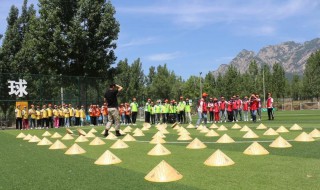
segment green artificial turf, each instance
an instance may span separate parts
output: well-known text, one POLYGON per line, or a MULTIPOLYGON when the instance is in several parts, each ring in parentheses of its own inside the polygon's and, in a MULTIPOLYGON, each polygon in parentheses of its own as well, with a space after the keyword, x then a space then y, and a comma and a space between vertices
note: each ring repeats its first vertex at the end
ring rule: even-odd
MULTIPOLYGON (((230 144, 219 144, 214 142, 220 137, 205 137, 205 133, 201 133, 194 129, 188 129, 194 139, 196 137, 207 144, 207 148, 196 150, 186 148, 189 142, 177 141, 178 136, 176 131, 167 126, 170 133, 165 135, 167 143, 163 144, 172 154, 164 156, 151 156, 146 154, 156 145, 146 142, 126 142, 130 147, 126 149, 111 149, 110 146, 116 141, 112 140, 104 140, 107 144, 99 146, 90 146, 89 142, 76 143, 88 152, 80 155, 64 155, 65 150, 48 150, 49 146, 38 146, 34 143, 15 138, 21 131, 13 130, 4 130, 0 132, 0 189, 140 189, 232 189, 320 189, 320 138, 313 142, 302 142, 288 141, 293 147, 281 149, 268 146, 278 136, 263 136, 264 130, 254 129, 261 123, 243 122, 237 122, 241 126, 247 125, 258 135, 259 139, 245 139, 241 137, 246 133, 231 128, 235 123, 222 123, 230 130, 226 131, 217 131, 221 136, 226 133, 237 142, 230 144), (143 178, 159 163, 164 160, 183 175, 182 179, 174 182, 164 183, 156 183, 147 181, 143 178), (210 167, 202 164, 217 148, 221 150, 235 162, 233 166, 217 167, 210 167), (122 160, 120 164, 105 166, 94 165, 94 163, 107 149, 122 160), (268 141, 259 143, 271 153, 264 156, 249 156, 242 153, 254 141, 268 141)), ((310 132, 315 128, 320 129, 320 111, 316 110, 308 111, 296 111, 276 112, 275 120, 271 121, 263 120, 262 123, 269 127, 276 129, 282 125, 288 129, 295 123, 299 124, 305 132, 310 132)), ((134 137, 140 141, 150 141, 157 130, 153 127, 148 131, 144 131, 145 137, 134 137)), ((303 131, 292 131, 280 135, 288 140, 292 140, 303 131)), ((29 130, 22 133, 36 135, 41 138, 45 130, 29 130)), ((65 128, 59 129, 48 129, 50 133, 58 132, 62 135, 66 134, 65 128)), ((61 140, 69 148, 75 141, 61 140)), ((98 137, 102 137, 101 132, 104 127, 96 127, 98 137)), ((142 122, 135 126, 130 126, 142 128, 142 122)), ((88 132, 92 127, 81 128, 88 132)), ((55 139, 47 138, 54 143, 55 139)), ((71 128, 74 132, 77 128, 71 128)), ((125 125, 120 127, 124 129, 125 125)))

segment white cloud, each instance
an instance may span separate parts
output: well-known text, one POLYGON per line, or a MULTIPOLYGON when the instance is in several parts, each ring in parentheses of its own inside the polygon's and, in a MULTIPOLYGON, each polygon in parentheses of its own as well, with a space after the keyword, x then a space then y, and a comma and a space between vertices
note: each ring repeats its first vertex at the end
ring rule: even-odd
POLYGON ((154 37, 144 37, 146 38, 132 39, 128 42, 122 44, 119 48, 123 48, 127 47, 138 46, 150 44, 156 43, 158 40, 159 42, 158 38, 154 37))
POLYGON ((146 57, 148 59, 146 60, 153 61, 165 61, 172 60, 180 56, 182 54, 179 52, 175 52, 171 53, 161 53, 150 55, 146 57))
POLYGON ((199 27, 214 23, 231 23, 239 21, 249 21, 251 22, 256 21, 260 22, 265 21, 275 21, 285 19, 289 17, 298 16, 303 14, 307 14, 311 11, 316 11, 319 7, 320 2, 309 0, 285 0, 281 1, 275 0, 271 1, 259 0, 254 0, 240 1, 236 0, 216 1, 207 0, 199 1, 178 0, 174 1, 165 1, 161 3, 145 6, 141 5, 138 7, 117 7, 118 12, 128 14, 156 15, 165 16, 177 25, 186 26, 192 26, 199 27))

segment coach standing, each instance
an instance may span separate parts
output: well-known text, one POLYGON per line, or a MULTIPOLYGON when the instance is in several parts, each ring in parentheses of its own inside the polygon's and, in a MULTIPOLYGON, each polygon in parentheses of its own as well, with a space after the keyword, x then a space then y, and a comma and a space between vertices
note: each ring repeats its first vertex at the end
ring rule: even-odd
POLYGON ((106 92, 104 96, 104 100, 107 104, 108 108, 108 120, 104 136, 106 137, 108 136, 108 132, 110 128, 113 121, 115 122, 116 136, 121 136, 120 131, 119 133, 120 127, 120 117, 118 109, 117 93, 121 91, 123 87, 120 86, 116 84, 111 84, 109 88, 106 92))

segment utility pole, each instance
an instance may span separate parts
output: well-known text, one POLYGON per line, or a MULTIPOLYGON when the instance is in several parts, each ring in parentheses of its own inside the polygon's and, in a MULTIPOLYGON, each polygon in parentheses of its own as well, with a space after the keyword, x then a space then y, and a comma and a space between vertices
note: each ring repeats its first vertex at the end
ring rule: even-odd
POLYGON ((202 96, 202 87, 201 76, 202 72, 200 72, 199 77, 200 91, 200 99, 202 96))
POLYGON ((262 107, 266 105, 265 103, 266 99, 265 100, 266 96, 265 98, 266 93, 265 90, 265 83, 264 70, 264 66, 262 71, 263 71, 262 75, 263 73, 263 92, 264 96, 262 97, 264 97, 263 102, 263 106, 262 107))

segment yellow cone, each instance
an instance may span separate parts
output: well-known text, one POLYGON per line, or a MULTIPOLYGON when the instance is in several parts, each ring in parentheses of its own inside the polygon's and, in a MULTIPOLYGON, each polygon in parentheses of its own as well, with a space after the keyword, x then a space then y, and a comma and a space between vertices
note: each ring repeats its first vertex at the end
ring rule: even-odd
POLYGON ((118 139, 118 137, 113 134, 114 133, 109 132, 107 137, 105 139, 111 140, 118 139))
POLYGON ((192 136, 191 138, 190 135, 186 134, 182 134, 184 135, 178 136, 180 137, 176 140, 181 141, 192 140, 192 136))
POLYGON ((38 143, 37 145, 41 145, 39 146, 46 145, 52 145, 52 142, 45 137, 39 142, 38 143))
POLYGON ((131 131, 131 129, 127 127, 129 127, 128 125, 123 131, 123 132, 128 133, 132 132, 131 131))
POLYGON ((47 131, 43 133, 42 136, 45 137, 51 136, 51 133, 47 131))
POLYGON ((109 165, 121 163, 122 161, 116 156, 108 150, 104 152, 94 163, 97 165, 109 165))
POLYGON ((179 127, 181 128, 177 129, 177 133, 178 131, 179 133, 183 131, 185 131, 187 130, 183 127, 179 127))
POLYGON ((50 137, 53 138, 61 138, 62 136, 57 132, 56 132, 50 137))
POLYGON ((222 125, 216 130, 219 131, 227 131, 228 129, 223 125, 222 125))
POLYGON ((112 126, 109 130, 110 132, 114 132, 115 130, 114 126, 113 128, 112 126))
POLYGON ((319 138, 320 136, 320 131, 317 129, 315 129, 309 133, 310 136, 314 138, 319 138))
POLYGON ((148 143, 153 144, 163 143, 167 142, 163 139, 159 137, 156 137, 154 138, 148 143))
POLYGON ((183 176, 175 169, 166 162, 163 160, 154 168, 145 176, 145 180, 153 182, 170 182, 180 180, 183 176))
POLYGON ((80 129, 77 129, 79 135, 85 136, 87 134, 84 130, 80 129))
POLYGON ((84 136, 87 138, 95 138, 96 137, 93 133, 89 132, 84 136))
POLYGON ((159 131, 151 138, 161 137, 159 138, 165 138, 166 136, 159 131))
POLYGON ((67 128, 66 127, 66 132, 69 134, 73 134, 73 131, 67 128))
POLYGON ((274 129, 270 128, 266 131, 265 131, 263 135, 268 136, 272 136, 279 135, 274 129))
POLYGON ((257 142, 253 142, 243 153, 249 155, 266 155, 270 153, 262 146, 257 142))
POLYGON ((85 142, 89 141, 85 136, 81 135, 74 141, 77 142, 85 142))
POLYGON ((262 129, 260 130, 264 129, 267 129, 267 127, 263 124, 262 123, 255 129, 262 129))
POLYGON ((92 140, 89 144, 90 145, 103 145, 106 143, 98 137, 96 137, 96 138, 92 140))
POLYGON ((302 130, 302 126, 301 128, 298 124, 294 124, 290 129, 291 130, 302 130))
POLYGON ((205 127, 199 132, 202 133, 208 133, 210 130, 206 127, 205 127))
POLYGON ((196 137, 193 141, 188 144, 186 148, 191 149, 202 149, 208 147, 203 143, 197 138, 196 137))
POLYGON ((150 123, 143 123, 143 127, 147 128, 151 128, 151 127, 150 123))
POLYGON ((188 129, 192 128, 194 128, 196 127, 192 124, 190 124, 185 128, 190 128, 188 129))
POLYGON ((280 136, 272 142, 269 146, 275 148, 288 148, 293 146, 290 144, 290 143, 280 136))
POLYGON ((75 138, 73 136, 67 133, 65 136, 63 136, 62 140, 72 140, 75 138))
POLYGON ((186 131, 188 130, 184 130, 178 133, 179 136, 184 135, 190 135, 190 132, 186 131))
POLYGON ((97 132, 96 129, 92 128, 88 133, 96 133, 97 132))
POLYGON ((155 147, 148 152, 148 155, 156 156, 167 155, 171 154, 171 152, 161 144, 159 142, 155 147))
POLYGON ((148 131, 150 129, 147 127, 142 127, 141 130, 144 131, 148 131))
POLYGON ((235 164, 233 160, 226 155, 220 150, 219 149, 215 151, 204 163, 205 165, 210 166, 229 166, 235 164))
POLYGON ((246 124, 244 127, 239 130, 243 132, 249 132, 247 131, 251 130, 246 124))
POLYGON ((135 137, 145 136, 143 132, 141 131, 139 131, 135 133, 132 135, 135 137))
POLYGON ((230 128, 235 129, 241 129, 241 126, 238 124, 236 123, 230 128))
POLYGON ((105 133, 105 128, 100 134, 104 135, 105 133))
POLYGON ((213 130, 210 130, 205 136, 209 137, 213 137, 220 136, 218 133, 213 130))
POLYGON ((29 141, 33 136, 30 134, 26 135, 23 139, 24 140, 29 141))
POLYGON ((290 131, 288 130, 283 126, 281 126, 275 131, 279 133, 285 133, 290 131))
POLYGON ((40 139, 35 135, 27 142, 40 142, 42 140, 40 139))
POLYGON ((259 138, 259 136, 251 130, 247 132, 243 137, 244 138, 259 138))
POLYGON ((173 127, 173 130, 179 130, 181 127, 179 125, 175 125, 177 126, 173 127))
POLYGON ((77 144, 76 143, 72 145, 65 153, 65 154, 70 155, 74 155, 86 153, 86 151, 77 144))
POLYGON ((110 148, 115 149, 122 149, 130 147, 124 142, 120 139, 116 141, 110 148))
POLYGON ((312 137, 308 134, 306 132, 302 132, 301 134, 294 139, 295 141, 304 142, 310 142, 315 141, 313 137, 312 137))
POLYGON ((132 132, 135 133, 142 132, 142 130, 138 128, 137 128, 132 132))
POLYGON ((218 129, 218 126, 214 123, 208 128, 213 129, 218 129))
POLYGON ((122 130, 120 129, 119 131, 121 135, 125 135, 126 133, 122 130))
POLYGON ((136 141, 136 139, 129 134, 128 134, 121 140, 125 142, 136 141))
POLYGON ((197 130, 201 131, 204 127, 205 126, 201 125, 197 127, 197 130))
POLYGON ((167 129, 163 128, 165 129, 161 129, 160 132, 163 134, 169 134, 170 133, 167 129))
POLYGON ((25 134, 21 132, 22 133, 20 133, 15 137, 18 138, 25 138, 27 136, 25 134))
POLYGON ((125 128, 132 130, 132 126, 131 128, 129 125, 125 128))
POLYGON ((219 143, 234 143, 235 142, 229 135, 225 134, 219 138, 216 142, 219 143))
POLYGON ((63 149, 68 148, 59 140, 57 140, 48 148, 54 150, 59 149, 63 149))

